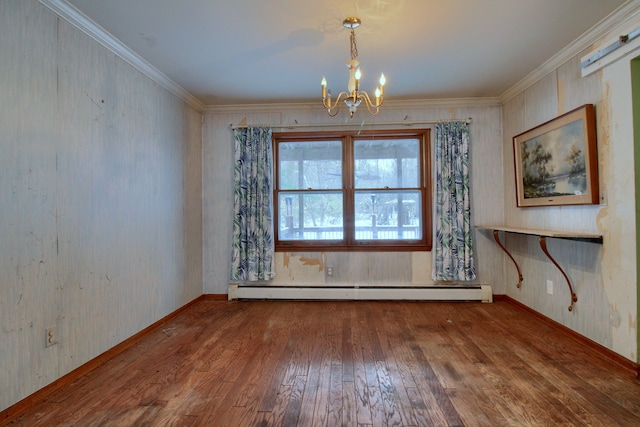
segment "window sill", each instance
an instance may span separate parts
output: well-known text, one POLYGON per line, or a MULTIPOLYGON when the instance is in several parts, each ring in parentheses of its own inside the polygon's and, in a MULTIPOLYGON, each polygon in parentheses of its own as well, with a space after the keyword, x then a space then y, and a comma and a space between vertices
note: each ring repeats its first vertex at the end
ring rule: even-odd
POLYGON ((432 245, 414 244, 388 245, 360 244, 351 246, 343 245, 317 244, 319 245, 297 245, 293 244, 289 245, 283 245, 281 244, 275 247, 275 252, 413 252, 432 251, 432 245))

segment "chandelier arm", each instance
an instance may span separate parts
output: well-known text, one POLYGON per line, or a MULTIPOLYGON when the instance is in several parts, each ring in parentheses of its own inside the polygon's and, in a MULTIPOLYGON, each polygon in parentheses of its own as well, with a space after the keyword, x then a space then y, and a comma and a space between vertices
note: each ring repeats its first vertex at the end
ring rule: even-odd
POLYGON ((347 92, 342 91, 344 92, 340 92, 335 100, 335 101, 332 106, 331 103, 331 99, 330 97, 328 98, 329 104, 326 103, 324 97, 322 100, 323 105, 329 115, 329 116, 333 117, 338 114, 339 111, 342 104, 340 101, 341 101, 343 97, 347 97, 348 96, 347 92), (335 112, 330 112, 335 108, 335 112))
POLYGON ((377 98, 379 99, 379 103, 375 103, 371 101, 371 99, 369 95, 366 91, 359 91, 357 96, 364 98, 366 103, 370 105, 372 107, 377 108, 381 106, 383 102, 383 98, 381 97, 377 98))
POLYGON ((362 92, 358 92, 358 96, 362 98, 365 102, 364 103, 367 109, 370 114, 376 116, 379 112, 379 108, 382 104, 382 98, 380 98, 380 102, 378 104, 374 104, 371 100, 367 92, 365 91, 360 91, 362 92), (376 110, 371 110, 374 109, 376 110))
MULTIPOLYGON (((334 117, 339 113, 340 109, 340 105, 337 105, 337 107, 332 114, 331 109, 327 108, 327 112, 330 117, 334 117)), ((334 108, 336 107, 335 105, 334 108)))

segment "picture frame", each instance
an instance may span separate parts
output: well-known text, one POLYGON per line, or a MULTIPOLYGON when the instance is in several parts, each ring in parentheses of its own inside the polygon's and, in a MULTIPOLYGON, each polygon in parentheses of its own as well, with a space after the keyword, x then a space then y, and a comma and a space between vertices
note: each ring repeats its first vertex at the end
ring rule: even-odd
POLYGON ((599 204, 598 164, 595 113, 595 107, 591 104, 586 104, 567 113, 513 137, 517 207, 599 204))

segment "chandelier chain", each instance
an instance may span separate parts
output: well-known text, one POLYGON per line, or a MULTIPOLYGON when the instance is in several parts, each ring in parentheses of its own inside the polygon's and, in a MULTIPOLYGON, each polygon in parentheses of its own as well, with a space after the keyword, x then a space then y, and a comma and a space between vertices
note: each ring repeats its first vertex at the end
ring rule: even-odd
POLYGON ((358 53, 356 41, 355 32, 353 28, 352 28, 350 32, 350 49, 351 59, 353 60, 357 59, 358 53))

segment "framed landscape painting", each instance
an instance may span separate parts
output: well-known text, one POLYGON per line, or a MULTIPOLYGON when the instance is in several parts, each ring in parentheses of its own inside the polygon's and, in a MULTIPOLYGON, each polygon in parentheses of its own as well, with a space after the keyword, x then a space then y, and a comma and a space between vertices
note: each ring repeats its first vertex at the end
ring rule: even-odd
POLYGON ((594 105, 587 104, 523 133, 513 137, 517 207, 564 205, 597 204, 599 199, 597 144, 594 105))

